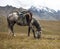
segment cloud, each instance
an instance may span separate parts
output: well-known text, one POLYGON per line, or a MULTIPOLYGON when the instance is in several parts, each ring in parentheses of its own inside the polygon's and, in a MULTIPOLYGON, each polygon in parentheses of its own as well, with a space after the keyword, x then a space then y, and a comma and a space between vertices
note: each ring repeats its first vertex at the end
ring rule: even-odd
POLYGON ((60 9, 60 0, 45 0, 45 6, 46 6, 53 9, 58 10, 60 9))
POLYGON ((27 9, 28 8, 32 6, 32 5, 37 7, 42 6, 48 7, 52 9, 59 10, 60 10, 60 0, 0 0, 0 6, 13 5, 11 6, 18 7, 23 7, 27 9))

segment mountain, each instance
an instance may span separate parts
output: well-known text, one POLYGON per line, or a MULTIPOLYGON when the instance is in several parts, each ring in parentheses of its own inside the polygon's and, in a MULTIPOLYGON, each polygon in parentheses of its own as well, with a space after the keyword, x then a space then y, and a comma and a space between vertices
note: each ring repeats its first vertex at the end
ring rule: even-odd
MULTIPOLYGON (((35 19, 48 20, 60 20, 60 10, 56 11, 47 7, 42 7, 44 6, 37 7, 31 6, 28 10, 31 11, 33 13, 33 17, 37 18, 35 19)), ((24 10, 26 10, 28 9, 24 9, 21 7, 22 8, 18 8, 11 6, 8 5, 4 7, 0 6, 0 16, 7 16, 10 12, 15 11, 20 11, 20 12, 24 10)))
POLYGON ((31 6, 31 8, 29 9, 34 15, 35 16, 36 15, 37 16, 41 19, 46 20, 60 20, 60 10, 56 11, 47 7, 41 7, 43 6, 37 7, 31 6))
POLYGON ((21 8, 17 8, 12 6, 6 5, 8 6, 2 7, 0 5, 0 16, 7 16, 10 12, 15 11, 20 11, 20 12, 27 9, 23 9, 21 6, 21 8))
POLYGON ((8 14, 12 11, 17 9, 17 8, 10 6, 6 5, 8 6, 2 7, 0 5, 0 16, 7 16, 7 14, 8 14))

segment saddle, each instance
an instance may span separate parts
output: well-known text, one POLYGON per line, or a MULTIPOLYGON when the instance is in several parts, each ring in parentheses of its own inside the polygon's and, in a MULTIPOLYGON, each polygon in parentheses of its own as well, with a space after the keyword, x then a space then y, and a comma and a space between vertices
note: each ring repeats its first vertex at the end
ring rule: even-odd
POLYGON ((17 22, 21 25, 27 25, 27 21, 25 16, 22 15, 24 14, 19 14, 19 16, 17 22))

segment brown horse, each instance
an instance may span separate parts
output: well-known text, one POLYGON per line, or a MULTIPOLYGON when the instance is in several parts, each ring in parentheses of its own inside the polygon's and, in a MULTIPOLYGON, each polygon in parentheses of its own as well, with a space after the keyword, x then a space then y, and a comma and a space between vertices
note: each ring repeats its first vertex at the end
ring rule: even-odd
POLYGON ((9 30, 10 34, 12 32, 13 37, 14 35, 13 26, 16 24, 22 26, 28 26, 28 36, 30 36, 30 31, 32 28, 32 31, 35 39, 36 38, 40 38, 41 34, 41 28, 37 20, 33 18, 32 17, 32 13, 29 11, 24 11, 20 12, 14 11, 15 12, 11 12, 7 17, 8 27, 10 31, 9 30), (35 33, 34 27, 35 25, 36 31, 35 33))

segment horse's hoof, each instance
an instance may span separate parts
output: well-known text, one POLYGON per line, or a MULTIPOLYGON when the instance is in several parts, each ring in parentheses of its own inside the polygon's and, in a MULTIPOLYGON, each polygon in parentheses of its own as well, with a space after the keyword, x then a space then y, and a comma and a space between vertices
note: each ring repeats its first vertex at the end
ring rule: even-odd
POLYGON ((14 38, 16 36, 14 33, 14 38))
POLYGON ((16 35, 15 34, 11 35, 15 37, 16 35))

